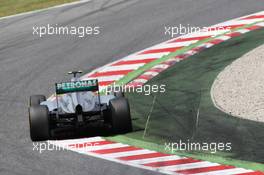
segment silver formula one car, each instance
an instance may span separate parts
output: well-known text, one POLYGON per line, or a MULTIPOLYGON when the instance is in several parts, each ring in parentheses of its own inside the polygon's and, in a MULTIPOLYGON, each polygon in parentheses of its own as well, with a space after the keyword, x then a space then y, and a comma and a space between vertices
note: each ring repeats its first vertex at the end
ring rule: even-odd
POLYGON ((30 97, 29 105, 29 114, 30 134, 32 141, 39 141, 51 139, 51 131, 61 128, 80 128, 94 121, 104 121, 104 123, 109 125, 112 129, 113 133, 126 133, 132 131, 132 125, 128 100, 126 99, 121 91, 112 93, 107 95, 100 95, 98 81, 97 79, 87 80, 81 80, 76 76, 82 71, 77 71, 68 73, 74 75, 70 82, 56 83, 55 85, 56 89, 55 100, 46 101, 46 97, 42 95, 34 95, 30 97))

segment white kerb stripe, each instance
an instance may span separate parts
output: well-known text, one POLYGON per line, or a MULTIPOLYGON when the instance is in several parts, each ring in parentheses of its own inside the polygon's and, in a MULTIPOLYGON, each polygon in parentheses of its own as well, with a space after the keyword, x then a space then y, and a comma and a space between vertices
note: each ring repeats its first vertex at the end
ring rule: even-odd
POLYGON ((137 160, 133 160, 129 161, 129 162, 137 164, 143 164, 156 162, 160 162, 172 160, 177 160, 185 158, 186 157, 180 157, 176 155, 172 155, 170 156, 166 156, 160 157, 150 158, 137 160))
MULTIPOLYGON (((120 79, 125 75, 116 75, 112 76, 99 76, 95 78, 98 79, 99 82, 106 81, 115 81, 120 79)), ((91 79, 89 77, 86 79, 91 79)))
POLYGON ((180 59, 176 57, 173 57, 167 60, 168 61, 176 61, 176 62, 180 61, 180 59))
POLYGON ((216 39, 227 40, 231 38, 230 36, 223 35, 221 36, 214 38, 216 39))
POLYGON ((149 80, 143 79, 136 79, 134 80, 133 81, 133 82, 140 83, 145 83, 149 80))
POLYGON ((190 40, 192 41, 177 42, 164 44, 155 46, 150 49, 160 49, 165 48, 163 49, 168 48, 181 47, 188 46, 198 41, 199 40, 190 40))
POLYGON ((199 46, 209 48, 215 45, 211 43, 203 43, 203 44, 199 46))
POLYGON ((126 65, 114 66, 104 67, 100 70, 98 71, 101 72, 115 71, 122 70, 129 70, 133 69, 134 70, 139 68, 140 67, 144 65, 144 63, 140 64, 136 64, 126 65))
POLYGON ((91 137, 93 138, 78 139, 61 140, 51 140, 53 141, 49 140, 48 142, 52 144, 59 145, 63 145, 78 144, 90 142, 105 141, 103 138, 99 137, 91 137))
POLYGON ((112 143, 114 144, 109 144, 103 145, 93 146, 85 149, 85 150, 90 151, 97 151, 106 149, 119 148, 130 146, 125 144, 119 143, 112 143))
POLYGON ((148 71, 143 74, 144 75, 150 75, 155 76, 159 74, 160 73, 152 71, 148 71))
POLYGON ((264 22, 260 22, 262 23, 258 23, 255 25, 260 26, 264 27, 264 22))
POLYGON ((196 50, 188 50, 190 51, 186 52, 186 54, 193 55, 199 52, 195 51, 196 50))
POLYGON ((159 64, 153 67, 154 68, 158 68, 165 69, 169 67, 169 65, 165 64, 159 64))
POLYGON ((217 35, 227 32, 226 30, 219 30, 215 31, 208 31, 193 33, 187 34, 186 37, 199 37, 211 35, 217 35))
POLYGON ((197 168, 201 168, 215 166, 220 165, 216 163, 206 162, 208 161, 204 161, 202 162, 188 163, 184 164, 174 165, 161 167, 160 169, 162 169, 170 171, 176 171, 185 170, 197 168))
POLYGON ((240 29, 235 32, 238 32, 243 34, 249 32, 251 30, 245 29, 240 29))
POLYGON ((128 156, 138 155, 142 154, 153 153, 156 151, 147 150, 143 149, 141 150, 137 150, 129 151, 114 153, 108 154, 104 154, 105 156, 113 158, 128 156))
POLYGON ((142 60, 150 58, 160 58, 165 55, 167 55, 171 52, 164 52, 160 53, 156 53, 146 54, 137 55, 139 54, 131 55, 130 55, 126 57, 123 59, 121 60, 142 60))
POLYGON ((222 23, 220 24, 222 25, 216 25, 212 27, 219 26, 223 26, 238 25, 244 25, 251 24, 262 20, 264 19, 258 18, 254 19, 247 19, 243 20, 229 21, 222 23))
POLYGON ((89 146, 82 148, 73 148, 71 149, 78 151, 76 150, 80 151, 84 151, 89 152, 102 150, 106 149, 119 148, 126 147, 130 145, 127 145, 119 143, 112 143, 114 144, 109 144, 94 146, 89 146))

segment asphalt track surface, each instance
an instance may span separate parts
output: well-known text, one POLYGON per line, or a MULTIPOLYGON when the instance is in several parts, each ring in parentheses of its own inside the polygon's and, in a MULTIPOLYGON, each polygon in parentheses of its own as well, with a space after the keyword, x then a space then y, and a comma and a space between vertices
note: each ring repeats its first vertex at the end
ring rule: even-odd
POLYGON ((27 110, 28 98, 31 94, 44 94, 48 97, 53 91, 55 82, 69 79, 65 74, 68 70, 81 69, 87 72, 95 68, 142 49, 169 39, 168 35, 164 35, 164 26, 175 26, 181 25, 206 26, 214 24, 230 19, 264 10, 264 2, 257 0, 125 0, 101 1, 97 0, 85 3, 7 19, 0 20, 0 120, 0 174, 25 174, 29 175, 58 174, 70 175, 75 174, 104 175, 102 174, 112 175, 159 174, 153 172, 111 162, 67 151, 47 151, 41 154, 36 151, 32 151, 33 147, 29 135, 27 110), (54 24, 84 26, 88 25, 99 26, 102 34, 96 36, 88 37, 82 39, 69 36, 50 36, 42 38, 32 35, 32 26, 48 25, 46 24, 54 24))

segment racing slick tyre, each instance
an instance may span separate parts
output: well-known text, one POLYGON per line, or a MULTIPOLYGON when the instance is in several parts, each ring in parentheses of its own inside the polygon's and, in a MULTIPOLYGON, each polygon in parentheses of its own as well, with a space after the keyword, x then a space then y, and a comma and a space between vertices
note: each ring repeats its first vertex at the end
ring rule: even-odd
POLYGON ((120 91, 116 92, 114 92, 114 96, 119 97, 124 97, 124 92, 120 91))
POLYGON ((112 128, 114 133, 124 133, 131 132, 132 130, 132 124, 131 120, 130 109, 129 104, 127 99, 122 97, 118 97, 120 98, 117 98, 110 100, 109 104, 110 106, 110 112, 111 122, 112 128))
POLYGON ((50 128, 49 123, 50 125, 49 118, 49 112, 47 106, 43 105, 37 105, 29 107, 29 118, 30 132, 31 140, 34 141, 39 141, 48 140, 50 137, 50 128))
POLYGON ((34 96, 30 96, 30 98, 29 105, 32 106, 36 105, 40 105, 41 102, 46 101, 46 97, 43 95, 32 95, 34 96))
POLYGON ((124 93, 122 88, 118 87, 114 87, 113 89, 113 87, 109 87, 108 91, 107 89, 108 93, 107 95, 114 95, 116 97, 124 97, 124 93))

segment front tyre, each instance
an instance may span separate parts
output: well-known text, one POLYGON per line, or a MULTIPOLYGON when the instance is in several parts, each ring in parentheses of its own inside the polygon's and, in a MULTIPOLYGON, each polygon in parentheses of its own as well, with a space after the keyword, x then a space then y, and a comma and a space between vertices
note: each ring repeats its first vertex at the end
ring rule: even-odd
POLYGON ((127 99, 122 97, 118 97, 120 98, 117 98, 110 100, 109 104, 110 106, 110 110, 111 122, 112 128, 114 133, 124 133, 131 132, 132 130, 132 124, 131 120, 130 109, 129 104, 127 99))
POLYGON ((29 118, 30 132, 31 140, 34 141, 41 141, 48 140, 50 137, 50 131, 49 112, 47 106, 43 105, 39 105, 37 106, 33 106, 29 107, 29 118))

